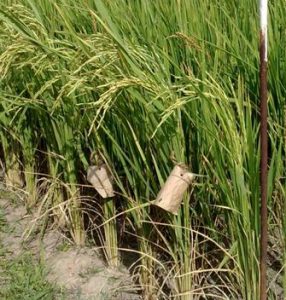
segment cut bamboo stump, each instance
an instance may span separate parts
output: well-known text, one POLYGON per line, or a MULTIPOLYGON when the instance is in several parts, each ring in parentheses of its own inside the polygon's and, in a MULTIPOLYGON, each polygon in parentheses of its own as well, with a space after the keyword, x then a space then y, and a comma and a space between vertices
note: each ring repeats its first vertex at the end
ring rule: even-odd
POLYGON ((112 184, 112 180, 111 176, 108 171, 107 166, 103 164, 99 166, 91 166, 88 168, 87 175, 87 179, 101 196, 103 198, 110 198, 115 196, 112 184))
POLYGON ((117 237, 117 230, 116 219, 113 219, 116 214, 116 208, 115 204, 111 198, 115 196, 112 183, 112 177, 106 165, 103 163, 96 166, 90 166, 87 171, 87 179, 105 201, 103 203, 103 215, 106 221, 104 225, 104 231, 105 237, 104 246, 105 255, 107 262, 110 267, 118 267, 119 263, 119 257, 117 237))
POLYGON ((154 203, 154 205, 158 206, 167 211, 173 214, 177 215, 181 204, 183 199, 183 196, 195 176, 194 174, 189 172, 186 166, 176 165, 171 172, 165 183, 161 189, 154 203))

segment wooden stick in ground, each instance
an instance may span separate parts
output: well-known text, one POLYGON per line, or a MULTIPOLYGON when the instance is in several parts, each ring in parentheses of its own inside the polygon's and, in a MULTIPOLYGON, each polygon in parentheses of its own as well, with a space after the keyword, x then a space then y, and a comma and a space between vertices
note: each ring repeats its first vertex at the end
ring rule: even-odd
POLYGON ((261 189, 261 230, 260 253, 260 300, 267 300, 267 269, 266 271, 267 263, 267 170, 268 150, 267 148, 268 144, 267 121, 267 12, 268 0, 260 0, 260 70, 260 109, 261 125, 260 129, 261 145, 260 179, 261 189))

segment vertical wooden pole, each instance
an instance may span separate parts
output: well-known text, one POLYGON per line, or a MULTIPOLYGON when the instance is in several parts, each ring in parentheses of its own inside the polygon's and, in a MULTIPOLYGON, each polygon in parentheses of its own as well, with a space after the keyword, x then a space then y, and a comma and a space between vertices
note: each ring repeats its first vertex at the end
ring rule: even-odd
POLYGON ((260 252, 260 300, 267 300, 267 229, 267 171, 268 149, 267 117, 267 12, 268 0, 260 0, 260 70, 260 111, 261 125, 260 129, 261 147, 260 177, 261 191, 261 229, 260 252))

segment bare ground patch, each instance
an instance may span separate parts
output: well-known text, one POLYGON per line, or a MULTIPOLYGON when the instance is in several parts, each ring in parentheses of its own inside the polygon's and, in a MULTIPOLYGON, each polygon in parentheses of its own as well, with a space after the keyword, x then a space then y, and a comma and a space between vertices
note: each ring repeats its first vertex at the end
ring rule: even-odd
POLYGON ((33 224, 35 216, 27 213, 23 202, 19 199, 14 199, 6 191, 0 198, 0 207, 7 224, 6 229, 0 231, 0 239, 2 247, 13 259, 18 257, 27 251, 31 252, 35 260, 40 258, 46 265, 48 271, 47 280, 65 290, 65 299, 76 299, 89 300, 94 299, 121 300, 138 300, 142 298, 137 294, 128 272, 123 266, 115 270, 107 267, 101 258, 96 247, 84 248, 79 249, 70 244, 58 230, 48 230, 41 239, 37 233, 29 241, 24 238, 27 231, 33 224))

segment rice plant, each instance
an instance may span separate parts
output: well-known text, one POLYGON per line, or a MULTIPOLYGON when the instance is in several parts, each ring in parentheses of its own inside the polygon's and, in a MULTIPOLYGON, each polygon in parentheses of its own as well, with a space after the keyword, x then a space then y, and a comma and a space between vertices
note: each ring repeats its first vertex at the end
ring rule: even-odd
MULTIPOLYGON (((109 164, 114 180, 117 203, 106 203, 103 209, 102 224, 96 224, 97 229, 105 226, 105 235, 101 246, 106 248, 107 258, 133 252, 139 257, 131 263, 134 278, 146 299, 259 299, 259 237, 260 231, 259 210, 259 168, 258 57, 258 14, 257 1, 167 0, 146 1, 102 0, 58 0, 3 0, 0 5, 0 117, 1 158, 5 163, 9 185, 24 188, 28 194, 27 207, 40 206, 39 183, 44 177, 51 182, 51 222, 65 220, 61 226, 67 228, 75 243, 83 246, 87 234, 83 218, 88 209, 82 200, 85 195, 81 185, 88 185, 84 175, 90 163, 89 158, 94 151, 101 151, 109 164), (173 166, 174 160, 188 165, 193 172, 202 175, 191 186, 176 217, 151 206, 173 166), (124 226, 118 221, 123 215, 125 219, 124 226), (119 234, 125 242, 120 242, 119 234)), ((268 189, 269 229, 273 242, 269 244, 269 253, 275 253, 279 271, 274 268, 269 258, 269 267, 279 274, 284 272, 285 258, 285 219, 283 214, 285 197, 285 48, 285 6, 282 0, 270 2, 269 55, 269 162, 268 189)), ((269 286, 269 299, 282 296, 277 291, 279 283, 269 286)), ((93 190, 95 202, 102 203, 99 195, 93 190)))

